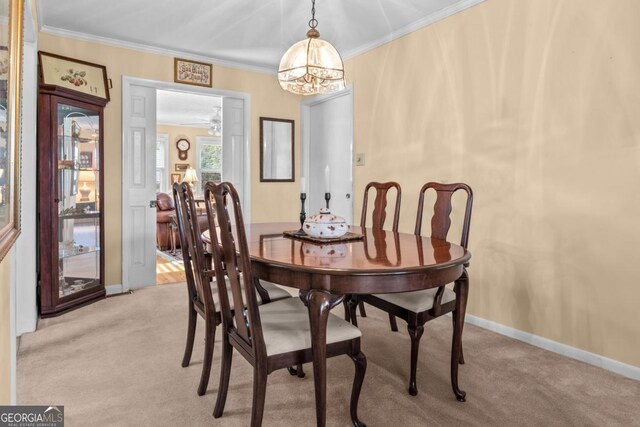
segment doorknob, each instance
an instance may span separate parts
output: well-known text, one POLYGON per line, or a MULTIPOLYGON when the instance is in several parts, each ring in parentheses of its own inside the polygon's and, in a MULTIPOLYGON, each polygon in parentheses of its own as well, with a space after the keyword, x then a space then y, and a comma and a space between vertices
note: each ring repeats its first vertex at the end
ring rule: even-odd
POLYGON ((152 208, 156 208, 157 206, 157 201, 155 200, 151 200, 149 203, 149 207, 152 208))
POLYGON ((347 200, 348 198, 349 200, 351 196, 348 192, 346 195, 347 200))

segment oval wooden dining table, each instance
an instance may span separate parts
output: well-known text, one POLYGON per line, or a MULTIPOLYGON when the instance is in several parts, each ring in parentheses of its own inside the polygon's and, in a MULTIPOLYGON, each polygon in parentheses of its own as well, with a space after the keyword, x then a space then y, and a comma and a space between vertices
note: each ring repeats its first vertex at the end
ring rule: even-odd
MULTIPOLYGON (((461 246, 442 240, 396 232, 351 226, 349 231, 363 235, 362 240, 325 244, 319 244, 283 236, 283 231, 299 229, 298 223, 257 223, 248 225, 246 232, 253 270, 257 278, 300 290, 301 296, 308 308, 311 330, 317 426, 326 426, 326 327, 329 311, 344 300, 346 294, 394 293, 421 290, 438 287, 452 282, 456 283, 457 292, 451 363, 451 378, 453 391, 460 400, 464 400, 465 392, 458 388, 458 369, 462 333, 468 293, 469 279, 465 268, 472 254, 461 246)), ((202 236, 205 243, 210 244, 209 231, 205 231, 202 236)))

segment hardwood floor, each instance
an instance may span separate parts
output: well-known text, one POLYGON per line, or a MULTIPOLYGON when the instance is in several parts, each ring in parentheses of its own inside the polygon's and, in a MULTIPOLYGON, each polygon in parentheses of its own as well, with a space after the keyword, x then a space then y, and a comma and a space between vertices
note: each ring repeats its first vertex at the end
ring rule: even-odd
POLYGON ((184 282, 186 279, 184 271, 184 267, 182 263, 177 261, 172 261, 160 255, 156 255, 156 272, 157 278, 156 280, 158 285, 181 282, 184 282))

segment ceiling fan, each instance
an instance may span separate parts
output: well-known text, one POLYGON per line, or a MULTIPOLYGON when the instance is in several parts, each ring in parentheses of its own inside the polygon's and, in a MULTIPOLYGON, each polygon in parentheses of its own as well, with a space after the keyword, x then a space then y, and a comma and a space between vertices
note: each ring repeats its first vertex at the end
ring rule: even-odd
POLYGON ((221 136, 221 122, 220 107, 215 107, 212 117, 208 120, 202 119, 200 121, 189 123, 181 123, 180 126, 198 126, 207 125, 209 129, 208 130, 208 134, 214 136, 221 136))

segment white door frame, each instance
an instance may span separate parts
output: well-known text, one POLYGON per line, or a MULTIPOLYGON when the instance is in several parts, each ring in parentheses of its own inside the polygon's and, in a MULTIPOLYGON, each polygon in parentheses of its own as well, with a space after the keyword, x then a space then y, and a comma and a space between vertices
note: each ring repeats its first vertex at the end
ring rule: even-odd
MULTIPOLYGON (((352 159, 352 169, 350 190, 352 206, 354 203, 354 196, 353 191, 354 187, 353 170, 354 134, 354 91, 353 84, 348 84, 344 90, 334 93, 323 95, 319 95, 306 99, 301 102, 301 125, 300 129, 301 135, 301 176, 309 177, 309 162, 310 126, 310 117, 311 107, 334 99, 346 96, 350 97, 349 110, 349 116, 351 119, 351 139, 350 143, 352 159)), ((353 212, 355 222, 356 213, 353 212)))
MULTIPOLYGON (((144 86, 154 88, 158 90, 167 90, 188 93, 192 93, 222 97, 224 102, 225 97, 244 99, 244 136, 243 191, 244 195, 243 206, 243 212, 245 216, 245 220, 249 223, 251 219, 251 101, 251 95, 247 93, 195 86, 186 86, 182 84, 127 76, 123 75, 122 80, 122 127, 121 142, 123 155, 121 164, 124 172, 126 165, 124 154, 127 150, 126 144, 127 138, 126 130, 130 127, 129 118, 126 114, 125 102, 129 102, 131 86, 144 86)), ((122 260, 122 285, 114 285, 108 286, 108 294, 129 292, 130 288, 128 281, 128 263, 122 260)), ((122 188, 122 214, 121 244, 122 255, 124 255, 124 245, 125 239, 123 234, 125 229, 124 224, 129 219, 125 212, 124 197, 126 184, 123 173, 122 188)))
POLYGON ((22 194, 21 201, 21 233, 15 245, 15 268, 11 283, 15 300, 15 317, 15 335, 20 337, 23 333, 35 331, 38 317, 37 297, 37 287, 36 246, 37 200, 36 196, 37 170, 37 105, 38 95, 37 72, 37 43, 25 42, 23 58, 24 63, 23 80, 21 132, 21 167, 23 171, 20 182, 22 194))

